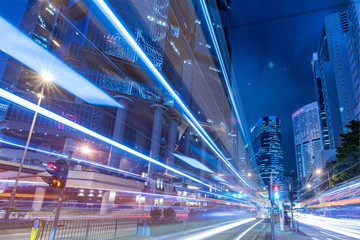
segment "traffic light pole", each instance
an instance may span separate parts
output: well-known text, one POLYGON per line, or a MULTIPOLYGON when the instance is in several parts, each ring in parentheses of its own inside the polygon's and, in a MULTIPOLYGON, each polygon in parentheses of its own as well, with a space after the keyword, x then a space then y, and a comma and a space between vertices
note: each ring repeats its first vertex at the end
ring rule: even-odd
POLYGON ((65 190, 65 184, 61 189, 60 195, 59 197, 56 211, 54 221, 50 238, 50 240, 54 240, 55 238, 56 230, 59 219, 61 207, 62 207, 62 203, 65 190))
POLYGON ((272 174, 270 174, 270 195, 271 211, 271 240, 274 240, 275 238, 274 221, 274 204, 273 191, 273 187, 272 174))

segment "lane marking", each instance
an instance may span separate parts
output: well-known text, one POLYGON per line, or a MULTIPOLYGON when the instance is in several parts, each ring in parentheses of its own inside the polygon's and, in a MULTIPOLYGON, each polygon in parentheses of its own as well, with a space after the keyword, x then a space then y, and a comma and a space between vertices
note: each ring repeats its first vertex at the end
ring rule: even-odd
POLYGON ((245 220, 239 221, 219 227, 216 228, 211 230, 205 231, 201 233, 192 235, 192 236, 187 237, 179 239, 180 240, 200 240, 208 238, 212 236, 217 235, 223 232, 239 226, 255 220, 257 219, 255 218, 251 218, 245 220))
POLYGON ((329 236, 334 237, 338 239, 340 239, 340 238, 336 236, 323 231, 318 231, 329 236))
POLYGON ((250 230, 263 221, 264 220, 260 220, 260 221, 256 223, 250 227, 237 237, 233 240, 239 240, 249 232, 250 230))
POLYGON ((199 231, 204 230, 218 226, 222 226, 228 224, 236 222, 238 222, 238 220, 231 220, 231 221, 219 223, 204 227, 194 229, 186 231, 184 231, 176 233, 163 236, 155 238, 150 239, 153 240, 161 240, 174 237, 176 236, 183 235, 199 231))

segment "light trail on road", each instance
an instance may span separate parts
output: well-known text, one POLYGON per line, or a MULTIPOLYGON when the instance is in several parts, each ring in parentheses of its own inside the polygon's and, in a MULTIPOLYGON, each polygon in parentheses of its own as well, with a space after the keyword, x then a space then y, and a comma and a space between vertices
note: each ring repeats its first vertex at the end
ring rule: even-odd
POLYGON ((316 216, 308 214, 306 214, 295 213, 294 218, 298 221, 303 224, 320 228, 333 232, 340 234, 358 239, 360 239, 360 221, 356 220, 346 219, 338 219, 326 217, 316 216))
POLYGON ((222 226, 206 231, 183 238, 179 239, 182 240, 199 240, 208 238, 212 236, 217 235, 221 233, 231 229, 247 223, 253 221, 257 219, 255 218, 251 218, 247 219, 239 221, 222 226))

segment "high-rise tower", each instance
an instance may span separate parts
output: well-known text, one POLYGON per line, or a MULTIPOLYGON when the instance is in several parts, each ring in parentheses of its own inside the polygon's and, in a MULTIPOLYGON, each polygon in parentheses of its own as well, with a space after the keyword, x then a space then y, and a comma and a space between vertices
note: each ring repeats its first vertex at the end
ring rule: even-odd
POLYGON ((349 19, 349 11, 339 13, 335 13, 326 17, 325 18, 320 40, 320 45, 318 53, 313 54, 313 66, 314 78, 321 117, 322 132, 324 140, 324 145, 325 149, 333 149, 341 144, 340 134, 347 132, 346 124, 355 118, 356 101, 354 83, 358 77, 355 73, 357 68, 355 58, 350 56, 355 56, 355 53, 348 52, 354 45, 351 40, 353 34, 351 34, 352 25, 349 19))
POLYGON ((259 119, 255 125, 251 130, 251 134, 252 140, 256 161, 260 174, 265 186, 269 186, 270 182, 270 174, 274 175, 273 176, 273 184, 277 184, 281 185, 282 191, 284 191, 283 184, 284 173, 283 156, 282 140, 281 129, 281 124, 279 118, 272 116, 266 116, 259 119))
POLYGON ((315 152, 318 152, 322 150, 322 136, 321 132, 318 106, 317 102, 313 102, 296 110, 292 115, 294 136, 295 149, 297 169, 297 177, 298 183, 305 182, 306 180, 314 170, 316 168, 320 168, 322 165, 321 158, 315 157, 315 152))

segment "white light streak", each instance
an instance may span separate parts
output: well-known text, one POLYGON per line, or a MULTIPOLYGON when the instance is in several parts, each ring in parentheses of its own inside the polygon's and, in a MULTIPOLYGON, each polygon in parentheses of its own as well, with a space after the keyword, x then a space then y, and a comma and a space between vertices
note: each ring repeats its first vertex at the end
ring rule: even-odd
POLYGON ((94 2, 97 6, 108 19, 114 27, 118 30, 127 42, 138 54, 140 58, 148 68, 154 75, 162 85, 167 92, 174 98, 174 100, 180 108, 179 110, 183 111, 184 116, 192 127, 202 138, 205 142, 212 150, 229 168, 235 175, 249 187, 253 188, 248 182, 244 180, 233 166, 226 159, 224 155, 215 143, 203 128, 191 112, 182 101, 175 91, 162 74, 154 65, 151 61, 125 28, 106 3, 102 0, 94 0, 94 2))
POLYGON ((333 232, 340 234, 358 239, 360 239, 360 223, 358 220, 344 219, 338 219, 326 217, 314 216, 309 214, 305 214, 295 213, 294 216, 296 220, 306 225, 308 225, 324 229, 333 232))
POLYGON ((232 223, 222 226, 197 234, 180 239, 183 240, 200 240, 208 238, 219 234, 223 232, 239 226, 244 224, 255 220, 255 218, 251 218, 249 219, 243 220, 232 223))
POLYGON ((0 16, 0 49, 10 56, 37 72, 41 74, 47 71, 46 79, 50 78, 49 74, 51 73, 51 81, 57 85, 60 86, 76 96, 91 104, 118 107, 122 107, 121 105, 108 95, 60 60, 9 23, 0 16))
POLYGON ((183 176, 201 184, 210 188, 214 188, 208 184, 201 181, 189 175, 169 166, 141 153, 136 151, 117 142, 104 136, 73 122, 50 111, 42 107, 36 105, 28 101, 2 89, 0 89, 0 96, 8 100, 26 108, 35 112, 36 110, 40 114, 63 124, 95 138, 127 152, 159 166, 167 169, 173 172, 183 176))

